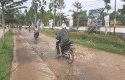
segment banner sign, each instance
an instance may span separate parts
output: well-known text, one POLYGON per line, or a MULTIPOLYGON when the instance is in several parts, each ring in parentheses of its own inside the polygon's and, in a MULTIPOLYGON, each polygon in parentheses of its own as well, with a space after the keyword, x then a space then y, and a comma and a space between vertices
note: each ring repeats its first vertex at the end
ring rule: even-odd
POLYGON ((92 26, 90 27, 95 26, 101 26, 102 24, 102 14, 104 10, 104 8, 101 8, 97 9, 89 10, 89 14, 87 15, 89 16, 87 26, 92 26))
POLYGON ((38 19, 35 25, 40 28, 41 24, 41 20, 39 19, 38 19))
POLYGON ((105 21, 105 27, 109 27, 109 15, 108 15, 104 17, 105 21))

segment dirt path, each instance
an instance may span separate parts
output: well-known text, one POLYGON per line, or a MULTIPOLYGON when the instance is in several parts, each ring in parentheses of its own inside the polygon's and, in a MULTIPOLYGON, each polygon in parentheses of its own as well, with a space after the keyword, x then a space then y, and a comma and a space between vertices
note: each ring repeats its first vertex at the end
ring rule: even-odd
POLYGON ((22 30, 21 33, 16 35, 16 46, 17 46, 15 58, 16 57, 17 59, 15 63, 20 67, 17 67, 17 70, 14 71, 12 80, 54 80, 125 80, 125 56, 119 55, 114 54, 106 52, 93 49, 78 45, 75 45, 76 51, 75 56, 75 60, 73 64, 71 65, 67 63, 64 59, 58 59, 56 55, 55 48, 55 44, 56 40, 53 38, 40 34, 37 44, 34 43, 33 32, 29 33, 28 31, 24 30, 22 30), (38 69, 41 68, 43 69, 38 69))

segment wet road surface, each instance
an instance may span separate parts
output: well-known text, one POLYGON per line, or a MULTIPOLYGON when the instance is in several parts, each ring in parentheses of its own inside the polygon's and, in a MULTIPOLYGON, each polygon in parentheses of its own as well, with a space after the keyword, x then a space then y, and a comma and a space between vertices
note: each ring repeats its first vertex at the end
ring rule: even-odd
MULTIPOLYGON (((20 48, 19 49, 21 53, 16 55, 18 60, 17 61, 21 63, 20 61, 24 62, 27 61, 27 63, 31 66, 28 66, 22 67, 21 72, 17 71, 14 71, 20 73, 20 76, 18 75, 17 79, 12 79, 15 80, 21 80, 23 79, 18 79, 21 75, 22 74, 23 74, 27 75, 22 77, 24 77, 32 75, 37 76, 32 78, 26 79, 24 78, 23 80, 125 80, 125 56, 118 55, 106 52, 93 49, 89 48, 79 45, 75 44, 76 51, 75 54, 75 59, 73 64, 68 64, 65 59, 62 58, 58 59, 56 53, 55 46, 56 40, 53 38, 40 34, 38 41, 36 42, 33 37, 33 32, 32 30, 29 34, 28 30, 23 30, 16 36, 17 40, 21 40, 20 43, 22 42, 25 44, 21 45, 18 42, 18 44, 20 48), (47 72, 51 73, 51 75, 47 75, 48 79, 47 78, 43 79, 42 78, 40 75, 36 75, 38 74, 42 74, 46 73, 41 70, 37 69, 43 67, 42 64, 45 64, 47 69, 43 68, 48 71, 47 72), (32 51, 34 51, 34 54, 31 55, 37 56, 36 55, 40 57, 31 58, 33 57, 28 58, 30 57, 32 51), (18 57, 22 55, 22 50, 25 51, 25 52, 22 57, 18 57), (25 54, 27 56, 24 61, 22 60, 25 54), (27 50, 28 45, 30 48, 31 46, 30 50, 27 50), (33 61, 27 60, 29 59, 34 59, 33 61), (25 74, 26 73, 27 70, 28 72, 30 74, 25 74), (36 63, 37 66, 33 67, 36 63), (19 36, 23 38, 24 39, 19 38, 19 36), (38 71, 36 74, 36 69, 38 71), (41 62, 41 65, 37 65, 40 64, 41 62), (23 69, 23 68, 25 68, 27 69, 23 69), (31 71, 33 70, 34 72, 31 71), (38 62, 39 60, 39 64, 38 62), (33 64, 34 62, 35 64, 33 64)), ((43 77, 45 77, 44 74, 43 77)))

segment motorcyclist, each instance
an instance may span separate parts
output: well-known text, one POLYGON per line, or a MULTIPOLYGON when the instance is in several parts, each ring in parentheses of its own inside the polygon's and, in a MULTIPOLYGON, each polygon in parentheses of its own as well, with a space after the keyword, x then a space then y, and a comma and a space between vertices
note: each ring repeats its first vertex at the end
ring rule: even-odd
POLYGON ((62 25, 62 29, 61 30, 57 36, 56 39, 60 41, 57 41, 56 43, 56 47, 58 56, 60 56, 64 54, 60 52, 62 52, 62 48, 61 47, 64 43, 69 42, 69 33, 67 29, 66 28, 66 24, 64 22, 62 25))
POLYGON ((37 39, 39 36, 39 29, 36 24, 34 30, 34 35, 37 34, 37 39))

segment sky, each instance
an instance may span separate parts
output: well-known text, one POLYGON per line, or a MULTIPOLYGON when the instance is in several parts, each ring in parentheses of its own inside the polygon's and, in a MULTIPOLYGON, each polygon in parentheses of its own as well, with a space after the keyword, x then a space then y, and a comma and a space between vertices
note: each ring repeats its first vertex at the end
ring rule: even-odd
MULTIPOLYGON (((77 1, 81 3, 82 3, 82 10, 87 10, 88 11, 92 9, 104 8, 104 4, 103 0, 79 0, 77 1)), ((63 13, 65 13, 65 15, 69 15, 73 13, 69 12, 69 10, 76 10, 74 6, 71 4, 76 3, 74 2, 78 0, 65 0, 64 0, 66 5, 65 9, 62 10, 63 13)), ((116 0, 116 6, 117 4, 116 8, 119 9, 121 9, 123 4, 125 4, 125 2, 123 2, 120 0, 116 0)), ((115 0, 111 0, 111 3, 109 5, 111 6, 111 10, 109 12, 115 11, 114 10, 115 0)), ((28 0, 27 3, 23 4, 29 7, 31 6, 31 1, 33 0, 28 0)), ((46 0, 47 2, 47 7, 48 5, 50 0, 46 0)), ((46 11, 48 9, 46 6, 46 11)))

